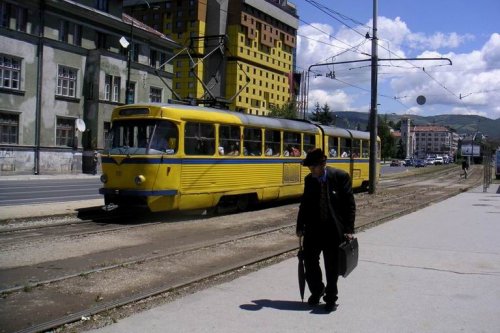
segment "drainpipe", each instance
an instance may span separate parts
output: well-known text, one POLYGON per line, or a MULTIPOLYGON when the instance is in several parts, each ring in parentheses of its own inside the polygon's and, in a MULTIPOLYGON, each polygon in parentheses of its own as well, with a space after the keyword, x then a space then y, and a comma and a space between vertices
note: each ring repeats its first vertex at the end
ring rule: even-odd
POLYGON ((44 41, 43 43, 44 35, 44 18, 45 0, 40 0, 39 19, 39 34, 37 54, 38 59, 37 68, 36 108, 35 123, 35 145, 34 168, 34 174, 37 175, 40 173, 40 156, 41 122, 42 95, 43 73, 43 53, 44 41))

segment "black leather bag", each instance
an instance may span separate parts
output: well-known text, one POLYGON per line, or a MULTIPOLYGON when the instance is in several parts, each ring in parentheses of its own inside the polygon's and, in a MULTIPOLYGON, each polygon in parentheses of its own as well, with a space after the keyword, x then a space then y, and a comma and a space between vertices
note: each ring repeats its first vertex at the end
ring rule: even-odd
POLYGON ((340 254, 339 263, 339 275, 341 275, 345 278, 352 272, 357 265, 358 261, 358 242, 356 237, 351 240, 347 240, 339 245, 340 254))

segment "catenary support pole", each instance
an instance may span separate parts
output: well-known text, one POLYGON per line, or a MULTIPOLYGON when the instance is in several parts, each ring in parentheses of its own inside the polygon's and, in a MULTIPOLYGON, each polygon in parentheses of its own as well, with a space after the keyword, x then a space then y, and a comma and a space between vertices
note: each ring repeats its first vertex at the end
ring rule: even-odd
POLYGON ((377 162, 377 147, 378 149, 377 140, 377 92, 378 60, 377 30, 378 0, 373 0, 373 28, 372 45, 371 68, 371 103, 369 119, 370 133, 370 143, 369 166, 369 194, 376 194, 377 162))

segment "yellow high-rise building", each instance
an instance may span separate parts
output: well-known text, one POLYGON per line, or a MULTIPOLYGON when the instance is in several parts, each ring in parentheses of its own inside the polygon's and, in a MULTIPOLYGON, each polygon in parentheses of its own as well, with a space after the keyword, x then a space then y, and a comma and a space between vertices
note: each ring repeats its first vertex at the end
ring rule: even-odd
POLYGON ((280 106, 294 98, 292 90, 298 20, 295 5, 285 0, 183 0, 157 1, 151 0, 149 8, 142 7, 143 11, 129 11, 133 16, 163 33, 189 50, 181 53, 173 60, 174 71, 173 88, 176 94, 183 100, 187 101, 191 100, 207 104, 215 100, 227 105, 231 110, 260 115, 266 115, 272 106, 280 106))

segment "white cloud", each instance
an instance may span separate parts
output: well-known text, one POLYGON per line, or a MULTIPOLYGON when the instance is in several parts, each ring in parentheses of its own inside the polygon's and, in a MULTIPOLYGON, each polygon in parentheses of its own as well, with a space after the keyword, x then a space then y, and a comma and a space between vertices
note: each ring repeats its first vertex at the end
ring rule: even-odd
POLYGON ((328 104, 331 110, 351 110, 351 97, 342 90, 336 90, 330 93, 325 90, 315 89, 310 92, 308 104, 309 104, 309 110, 313 110, 317 102, 322 106, 326 103, 328 104))
POLYGON ((435 50, 443 48, 456 48, 468 41, 474 39, 474 36, 470 34, 460 35, 454 33, 445 34, 441 32, 437 32, 431 36, 427 36, 421 33, 412 33, 407 36, 406 40, 411 48, 415 49, 424 50, 429 48, 435 50))
MULTIPOLYGON (((409 113, 425 115, 441 113, 477 114, 495 119, 500 116, 500 34, 494 33, 481 49, 474 50, 467 53, 453 52, 442 53, 437 51, 443 49, 456 49, 471 40, 473 36, 468 34, 446 33, 437 32, 431 35, 411 31, 407 24, 398 17, 394 19, 379 17, 379 58, 416 57, 446 57, 452 59, 453 65, 448 67, 444 61, 389 61, 379 63, 379 93, 390 98, 379 98, 380 108, 386 112, 409 113), (424 95, 427 99, 427 104, 418 107, 415 100, 418 95, 424 95), (407 97, 398 99, 404 105, 389 101, 391 97, 407 97), (412 55, 416 50, 420 50, 420 54, 412 55)), ((370 71, 369 62, 365 63, 361 62, 356 64, 315 67, 315 73, 321 73, 324 77, 310 80, 309 110, 311 110, 316 100, 322 105, 327 102, 332 110, 358 110, 366 112, 365 107, 370 101, 370 71), (324 75, 330 71, 335 71, 336 80, 325 79, 324 75)), ((313 24, 334 37, 328 36, 310 26, 301 26, 297 34, 306 36, 311 39, 298 37, 297 56, 297 65, 306 70, 310 65, 332 60, 332 56, 337 55, 333 61, 348 61, 366 59, 371 51, 370 40, 363 41, 360 35, 348 29, 335 30, 327 24, 313 24), (361 44, 354 52, 346 52, 338 55, 351 45, 361 44)), ((359 32, 366 27, 358 27, 359 32)))
POLYGON ((479 111, 468 108, 460 107, 455 107, 451 110, 450 114, 465 115, 476 115, 480 116, 487 117, 487 116, 486 112, 479 111))
POLYGON ((496 68, 496 69, 500 68, 500 34, 494 33, 487 42, 484 46, 481 51, 482 57, 486 64, 486 68, 496 68))

